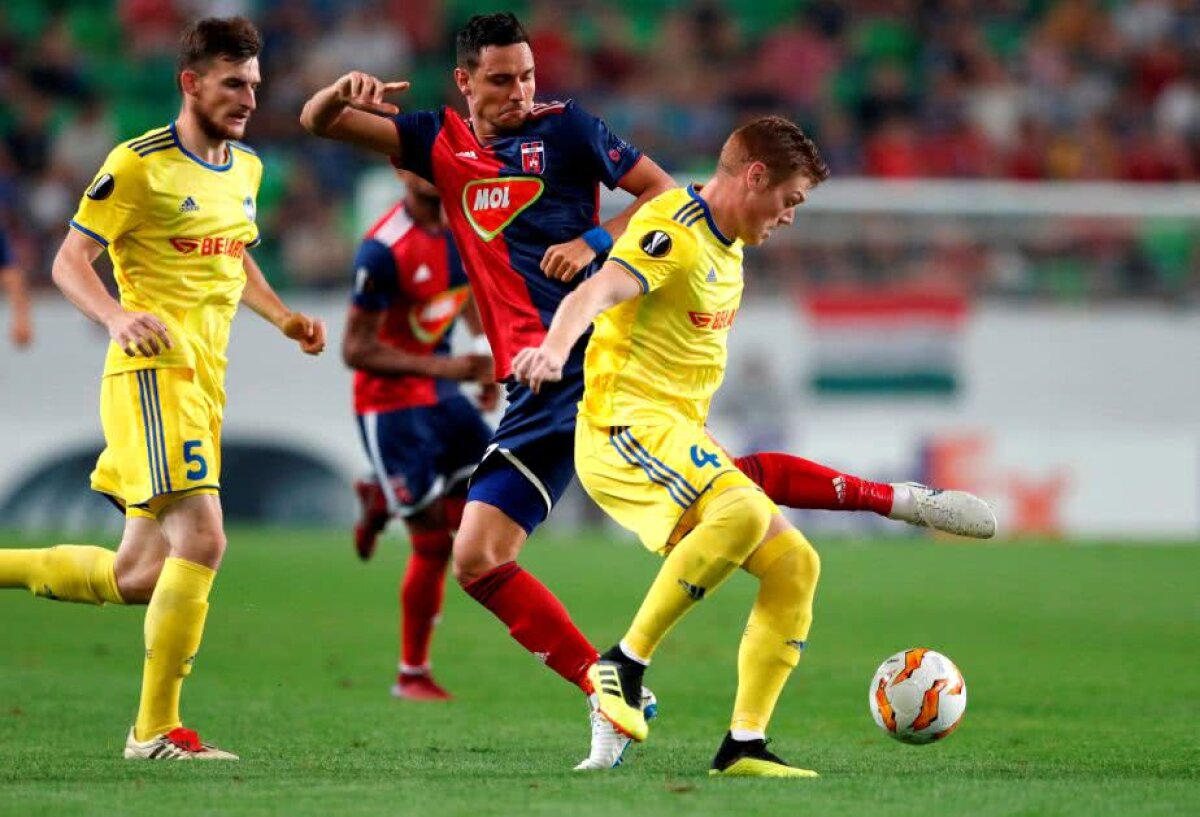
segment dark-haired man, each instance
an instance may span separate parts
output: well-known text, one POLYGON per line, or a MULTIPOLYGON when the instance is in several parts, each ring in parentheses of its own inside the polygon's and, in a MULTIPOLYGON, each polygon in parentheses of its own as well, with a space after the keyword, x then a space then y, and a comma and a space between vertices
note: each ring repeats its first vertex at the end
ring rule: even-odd
POLYGON ((343 361, 354 370, 354 406, 361 438, 375 479, 354 484, 363 512, 354 532, 356 552, 365 561, 373 555, 379 534, 393 517, 399 517, 407 529, 412 551, 401 584, 401 653, 392 695, 414 701, 448 700, 451 696, 433 678, 429 656, 434 627, 441 615, 445 573, 464 506, 468 478, 484 452, 492 430, 458 386, 471 381, 481 384, 481 403, 498 399, 490 354, 450 354, 449 332, 461 314, 474 335, 482 333, 460 258, 444 226, 441 200, 432 184, 406 171, 397 171, 405 186, 405 198, 387 210, 365 234, 354 261, 354 289, 342 345, 343 361))
POLYGON ((536 392, 564 377, 565 362, 579 339, 596 321, 586 354, 586 383, 576 431, 575 465, 586 492, 616 521, 637 534, 647 549, 667 557, 624 638, 588 670, 601 712, 623 733, 642 741, 648 732, 640 701, 643 673, 660 642, 679 620, 740 567, 759 579, 759 591, 738 654, 739 684, 730 729, 712 764, 713 775, 815 778, 815 773, 788 765, 766 749, 765 731, 777 699, 807 640, 819 567, 818 554, 744 472, 713 442, 705 427, 711 401, 726 372, 727 338, 742 299, 742 246, 762 244, 775 228, 792 224, 796 208, 830 174, 812 142, 793 124, 779 117, 764 117, 737 129, 724 145, 715 176, 705 184, 671 190, 641 208, 617 243, 604 267, 564 299, 541 345, 521 350, 512 361, 515 377, 536 392))
POLYGON ((177 121, 115 147, 83 197, 53 265, 54 282, 80 311, 107 329, 110 339, 101 391, 101 416, 106 444, 91 478, 93 488, 111 499, 125 514, 126 526, 118 551, 83 545, 63 545, 41 550, 0 550, 0 587, 25 587, 46 598, 95 604, 147 604, 143 680, 138 714, 123 751, 126 759, 175 760, 236 760, 237 756, 200 740, 196 732, 183 727, 178 709, 183 680, 190 672, 201 641, 209 594, 226 546, 219 492, 220 436, 225 399, 223 386, 230 324, 242 301, 310 354, 320 354, 326 341, 323 322, 286 308, 245 250, 259 242, 254 203, 263 169, 258 157, 239 140, 257 103, 259 33, 246 18, 201 19, 182 32, 177 79, 184 100, 177 121), (96 257, 107 248, 121 297, 112 299, 92 266, 96 257))
MULTIPOLYGON (((577 283, 595 272, 638 208, 675 185, 672 179, 651 160, 574 102, 534 104, 535 68, 527 34, 514 15, 503 13, 473 16, 458 34, 455 80, 470 112, 466 119, 449 109, 401 114, 384 96, 407 89, 408 82, 386 82, 360 72, 350 72, 314 95, 305 105, 300 121, 311 134, 348 142, 384 155, 433 183, 442 195, 451 231, 462 255, 494 355, 498 382, 510 378, 512 357, 519 349, 540 344, 556 308, 577 283), (625 189, 636 198, 623 212, 599 224, 598 186, 625 189)), ((510 379, 507 386, 509 405, 472 480, 453 553, 454 574, 466 591, 507 625, 514 640, 596 701, 587 673, 598 654, 551 591, 515 562, 530 533, 544 520, 572 478, 576 408, 582 395, 585 331, 563 363, 562 378, 537 392, 510 379)), ((579 768, 609 768, 618 762, 627 741, 594 709, 592 753, 579 768)), ((793 490, 799 481, 785 478, 807 469, 807 461, 791 458, 755 461, 756 474, 771 471, 774 481, 793 490)), ((888 492, 879 502, 892 505, 891 486, 878 486, 888 492)), ((823 491, 834 494, 827 479, 823 491)))

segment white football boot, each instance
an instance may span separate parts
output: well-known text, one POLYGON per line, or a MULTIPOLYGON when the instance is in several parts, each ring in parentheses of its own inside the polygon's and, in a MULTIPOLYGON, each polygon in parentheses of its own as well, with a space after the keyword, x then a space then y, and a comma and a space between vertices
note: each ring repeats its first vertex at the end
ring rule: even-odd
POLYGON ((985 501, 974 495, 964 491, 935 489, 916 482, 892 483, 895 493, 895 501, 889 517, 915 525, 968 537, 984 539, 993 537, 997 529, 997 521, 994 511, 985 501))
POLYGON ((238 756, 207 743, 202 742, 196 732, 182 727, 178 727, 169 732, 141 743, 136 740, 134 728, 130 730, 124 750, 124 758, 130 760, 239 760, 238 756))
MULTIPOLYGON (((622 765, 624 752, 632 740, 616 730, 609 720, 599 712, 594 701, 594 696, 589 696, 589 715, 591 726, 591 750, 589 756, 575 767, 575 770, 602 770, 615 768, 622 765)), ((643 687, 641 701, 644 716, 647 723, 657 716, 657 699, 649 689, 643 687)))

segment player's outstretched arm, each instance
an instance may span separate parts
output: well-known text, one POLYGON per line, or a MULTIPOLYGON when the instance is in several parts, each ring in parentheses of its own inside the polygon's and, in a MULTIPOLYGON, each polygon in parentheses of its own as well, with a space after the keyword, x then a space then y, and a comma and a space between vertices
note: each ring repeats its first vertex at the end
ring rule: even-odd
POLYGON ((20 348, 27 346, 32 341, 32 327, 30 302, 22 268, 13 265, 0 269, 0 282, 6 292, 11 311, 10 326, 10 339, 15 347, 20 348))
POLYGON ((399 157, 401 153, 401 144, 395 124, 387 118, 399 113, 399 108, 384 99, 385 95, 405 90, 411 85, 407 81, 385 82, 364 72, 352 71, 316 93, 305 104, 300 116, 301 125, 312 135, 348 142, 362 148, 387 155, 399 157))
POLYGON ((537 394, 543 382, 561 380, 563 367, 571 349, 597 316, 616 305, 643 294, 641 285, 619 265, 609 262, 562 301, 557 310, 542 344, 538 348, 528 347, 519 351, 512 362, 513 374, 537 394))
POLYGON ((70 229, 58 251, 52 266, 52 280, 68 300, 85 315, 106 328, 112 340, 130 356, 153 356, 172 346, 166 325, 156 316, 150 313, 126 310, 110 295, 92 265, 102 250, 101 245, 74 229, 70 229))
POLYGON ((543 257, 540 267, 547 277, 564 281, 570 281, 600 254, 608 251, 624 232, 631 218, 643 204, 676 186, 673 178, 647 156, 643 155, 630 171, 620 180, 619 187, 634 196, 635 200, 617 215, 572 241, 550 246, 543 257))
POLYGON ((326 346, 326 328, 323 321, 303 313, 290 310, 282 301, 267 281, 260 268, 248 253, 243 257, 247 281, 241 300, 257 314, 275 326, 287 337, 298 342, 303 352, 312 355, 320 354, 326 346))
POLYGON ((412 375, 462 381, 472 381, 484 384, 493 382, 494 363, 490 355, 480 354, 458 355, 454 356, 410 353, 379 341, 379 334, 386 312, 352 307, 348 317, 342 344, 342 358, 349 368, 380 376, 399 376, 412 375))

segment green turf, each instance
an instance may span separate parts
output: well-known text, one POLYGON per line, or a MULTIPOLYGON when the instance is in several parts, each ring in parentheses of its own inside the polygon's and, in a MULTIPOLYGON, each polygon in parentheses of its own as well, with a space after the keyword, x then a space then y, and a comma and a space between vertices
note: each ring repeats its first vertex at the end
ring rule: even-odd
MULTIPOLYGON (((686 813, 690 815, 899 814, 1200 814, 1200 548, 841 542, 823 546, 823 574, 810 646, 771 726, 780 755, 822 772, 818 781, 712 781, 705 773, 731 704, 735 647, 754 587, 740 575, 693 614, 663 647, 648 678, 662 705, 650 739, 616 772, 580 776, 569 770, 586 752, 588 730, 582 698, 519 649, 484 611, 453 588, 435 648, 438 676, 459 698, 450 706, 393 702, 387 694, 395 659, 395 585, 405 546, 389 540, 373 564, 358 564, 344 534, 236 531, 214 595, 204 646, 185 694, 185 717, 210 739, 244 755, 240 764, 132 764, 118 758, 133 713, 140 679, 141 610, 56 604, 15 591, 0 593, 0 814, 547 814, 686 813), (964 670, 970 702, 962 729, 942 744, 910 748, 890 741, 870 722, 866 686, 877 663, 896 650, 918 644, 943 650, 964 670)), ((584 630, 604 645, 619 636, 657 563, 634 545, 539 536, 528 548, 526 564, 561 594, 584 630)))

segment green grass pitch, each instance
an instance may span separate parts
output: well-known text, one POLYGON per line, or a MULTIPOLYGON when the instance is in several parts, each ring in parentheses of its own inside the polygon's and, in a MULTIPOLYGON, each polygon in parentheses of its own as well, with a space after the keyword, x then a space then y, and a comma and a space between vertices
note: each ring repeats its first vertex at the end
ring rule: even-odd
MULTIPOLYGON (((773 748, 792 762, 821 771, 817 781, 723 781, 706 777, 707 764, 727 724, 734 683, 735 650, 754 588, 747 576, 737 576, 672 633, 647 677, 662 706, 648 743, 631 751, 624 769, 582 776, 569 770, 587 752, 588 728, 583 699, 518 647, 488 614, 452 587, 435 646, 436 674, 458 697, 451 705, 399 703, 388 696, 396 655, 396 587, 407 545, 387 539, 372 564, 357 563, 345 532, 235 530, 212 600, 205 641, 183 699, 186 723, 245 758, 238 764, 133 764, 118 758, 139 694, 142 609, 55 604, 18 591, 0 592, 0 814, 589 815, 684 813, 688 815, 899 814, 1113 815, 1200 814, 1200 547, 1138 547, 846 541, 822 544, 823 572, 810 646, 772 722, 773 748), (876 664, 894 651, 919 644, 946 652, 968 680, 969 703, 963 726, 944 743, 912 748, 888 740, 869 719, 866 688, 876 664)), ((525 563, 562 596, 583 630, 604 647, 620 636, 658 563, 637 546, 600 537, 540 534, 529 544, 525 563)))

